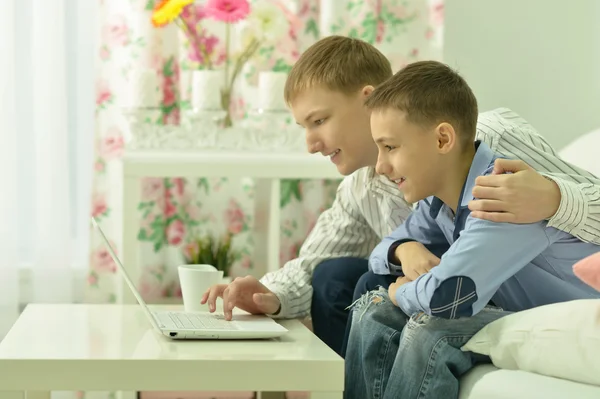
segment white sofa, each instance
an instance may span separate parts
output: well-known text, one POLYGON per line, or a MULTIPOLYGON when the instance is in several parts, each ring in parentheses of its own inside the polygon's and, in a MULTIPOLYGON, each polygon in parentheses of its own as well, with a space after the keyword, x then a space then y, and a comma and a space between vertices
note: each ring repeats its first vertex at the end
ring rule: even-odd
POLYGON ((578 383, 561 379, 539 375, 530 372, 498 369, 492 365, 480 365, 473 369, 462 378, 459 399, 563 399, 573 398, 580 399, 600 399, 600 387, 578 383))
MULTIPOLYGON (((581 399, 600 399, 600 386, 593 386, 527 372, 523 371, 501 370, 491 365, 482 365, 476 367, 464 376, 461 381, 460 399, 535 399, 539 398, 550 399, 576 398, 581 399)), ((583 136, 574 141, 563 149, 560 154, 563 159, 600 177, 600 129, 583 136)), ((566 363, 564 367, 570 367, 566 363)))

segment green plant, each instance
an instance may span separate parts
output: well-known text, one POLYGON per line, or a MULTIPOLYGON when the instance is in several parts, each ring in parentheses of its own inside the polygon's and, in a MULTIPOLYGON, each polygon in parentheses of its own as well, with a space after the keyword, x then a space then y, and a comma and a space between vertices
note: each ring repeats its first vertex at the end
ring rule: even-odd
POLYGON ((232 247, 232 233, 227 233, 222 238, 217 240, 213 235, 209 234, 194 239, 187 243, 184 248, 184 255, 188 264, 207 264, 212 265, 222 272, 224 276, 229 276, 229 271, 236 258, 236 254, 232 247))

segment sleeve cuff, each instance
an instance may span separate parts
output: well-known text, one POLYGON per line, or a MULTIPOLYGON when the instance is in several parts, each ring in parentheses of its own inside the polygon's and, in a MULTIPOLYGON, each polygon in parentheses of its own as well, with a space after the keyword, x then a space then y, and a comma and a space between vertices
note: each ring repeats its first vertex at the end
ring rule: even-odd
POLYGON ((388 251, 387 259, 389 263, 391 263, 395 264, 395 252, 398 247, 404 242, 402 241, 395 241, 390 247, 388 251))
POLYGON ((415 309, 411 309, 411 307, 407 305, 405 298, 406 298, 406 290, 410 288, 414 285, 413 280, 403 285, 396 290, 395 295, 395 299, 398 306, 407 316, 411 316, 415 311, 415 309))
POLYGON ((284 319, 289 318, 289 302, 287 297, 284 292, 285 291, 280 290, 275 286, 271 286, 268 284, 262 283, 277 296, 280 302, 280 307, 279 311, 275 314, 268 314, 266 315, 274 319, 284 319))
POLYGON ((570 182, 555 178, 552 176, 545 175, 545 177, 555 182, 559 188, 561 196, 559 207, 556 213, 549 220, 548 226, 561 230, 570 234, 579 228, 587 218, 588 214, 588 209, 586 199, 576 183, 570 182))

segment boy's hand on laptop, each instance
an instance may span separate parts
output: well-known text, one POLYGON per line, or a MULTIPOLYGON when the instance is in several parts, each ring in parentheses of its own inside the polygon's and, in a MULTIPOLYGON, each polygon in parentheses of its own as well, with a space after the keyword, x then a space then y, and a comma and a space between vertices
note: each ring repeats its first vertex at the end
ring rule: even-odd
POLYGON ((201 302, 203 304, 208 303, 210 313, 216 311, 216 301, 217 297, 223 298, 223 312, 226 320, 232 320, 232 310, 236 307, 252 314, 276 314, 280 308, 280 302, 277 296, 255 278, 250 276, 236 278, 231 284, 220 284, 212 286, 203 296, 201 302))
POLYGON ((551 218, 558 210, 561 199, 560 189, 555 182, 542 176, 527 164, 520 160, 496 159, 492 175, 478 177, 472 193, 477 200, 470 201, 469 208, 473 217, 495 222, 514 223, 534 223, 551 218))
POLYGON ((407 278, 411 281, 417 279, 420 275, 425 274, 440 263, 440 259, 432 253, 422 244, 413 240, 412 242, 406 242, 398 246, 395 251, 395 255, 402 265, 402 271, 407 278))

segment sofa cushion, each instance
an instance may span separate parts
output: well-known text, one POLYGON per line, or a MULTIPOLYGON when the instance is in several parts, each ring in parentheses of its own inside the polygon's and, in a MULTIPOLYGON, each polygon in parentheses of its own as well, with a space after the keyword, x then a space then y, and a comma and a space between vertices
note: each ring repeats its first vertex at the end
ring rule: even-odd
POLYGON ((502 369, 519 370, 600 386, 600 299, 590 299, 588 300, 577 300, 543 306, 508 315, 489 324, 472 337, 462 349, 489 356, 495 366, 502 369))

